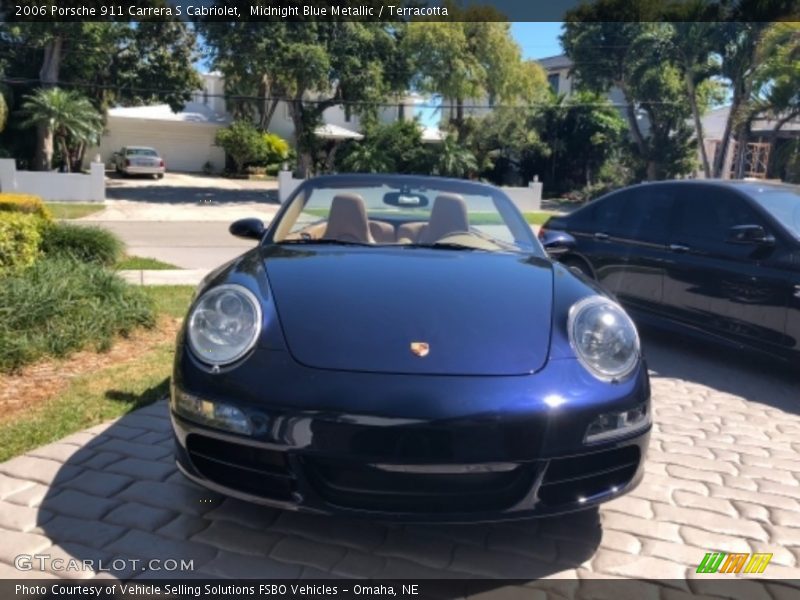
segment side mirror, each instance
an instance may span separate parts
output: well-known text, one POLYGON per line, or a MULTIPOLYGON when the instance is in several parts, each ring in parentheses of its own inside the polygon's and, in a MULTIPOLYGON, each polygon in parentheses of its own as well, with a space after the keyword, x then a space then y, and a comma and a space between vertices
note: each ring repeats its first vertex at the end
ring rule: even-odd
POLYGON ((550 230, 545 230, 539 238, 544 248, 550 257, 555 258, 564 254, 574 249, 576 245, 576 241, 574 237, 566 232, 550 230))
POLYGON ((748 225, 741 225, 732 227, 729 231, 727 242, 737 244, 753 244, 758 245, 771 246, 775 244, 775 238, 766 231, 762 226, 750 224, 748 225))
POLYGON ((240 238, 260 240, 266 230, 262 220, 255 218, 247 218, 234 221, 229 228, 229 232, 233 235, 240 238))

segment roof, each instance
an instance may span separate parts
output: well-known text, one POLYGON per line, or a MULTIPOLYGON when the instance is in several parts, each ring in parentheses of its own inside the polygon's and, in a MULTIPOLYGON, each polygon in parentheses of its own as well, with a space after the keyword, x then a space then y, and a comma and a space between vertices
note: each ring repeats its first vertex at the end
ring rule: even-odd
POLYGON ((227 125, 231 121, 230 117, 218 113, 205 104, 194 102, 188 102, 181 112, 173 112, 169 105, 164 104, 147 106, 125 107, 116 107, 109 110, 109 117, 158 121, 197 123, 213 125, 227 125))
POLYGON ((558 69, 571 68, 573 64, 572 60, 563 54, 554 56, 541 58, 535 60, 545 69, 558 69))
MULTIPOLYGON (((730 110, 730 106, 724 106, 709 111, 701 118, 704 138, 708 140, 721 140, 730 110)), ((756 134, 773 130, 777 122, 775 119, 756 119, 751 126, 751 131, 756 134)), ((782 126, 781 131, 786 132, 800 132, 800 119, 793 119, 782 126)))
POLYGON ((363 139, 364 135, 346 128, 332 124, 325 124, 315 128, 315 135, 323 139, 332 140, 341 140, 354 139, 358 140, 363 139))

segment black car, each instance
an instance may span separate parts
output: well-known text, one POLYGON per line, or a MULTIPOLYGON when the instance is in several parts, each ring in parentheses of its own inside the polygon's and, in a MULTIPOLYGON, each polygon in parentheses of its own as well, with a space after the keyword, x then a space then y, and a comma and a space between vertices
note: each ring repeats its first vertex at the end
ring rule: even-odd
POLYGON ((793 360, 800 358, 800 187, 757 182, 693 180, 647 183, 612 192, 565 216, 552 217, 542 228, 539 235, 552 248, 562 238, 561 262, 596 280, 617 297, 639 323, 676 328, 793 360))

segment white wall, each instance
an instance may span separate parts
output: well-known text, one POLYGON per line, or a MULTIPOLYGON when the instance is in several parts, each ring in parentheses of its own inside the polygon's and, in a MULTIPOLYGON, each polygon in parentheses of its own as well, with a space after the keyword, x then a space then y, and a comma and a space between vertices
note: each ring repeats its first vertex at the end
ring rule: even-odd
POLYGON ((33 194, 41 197, 47 201, 103 202, 105 198, 105 186, 104 165, 100 163, 92 163, 89 174, 71 173, 16 171, 14 159, 0 159, 0 191, 7 193, 33 194))

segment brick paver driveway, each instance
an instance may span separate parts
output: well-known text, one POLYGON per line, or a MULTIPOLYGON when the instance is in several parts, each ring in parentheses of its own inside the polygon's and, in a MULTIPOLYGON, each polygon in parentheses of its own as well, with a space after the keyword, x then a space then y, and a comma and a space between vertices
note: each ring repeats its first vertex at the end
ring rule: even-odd
MULTIPOLYGON (((645 346, 652 372, 655 425, 645 480, 635 492, 595 510, 568 516, 513 524, 461 526, 404 526, 351 521, 271 510, 211 494, 188 484, 174 468, 166 403, 161 402, 106 425, 93 428, 0 465, 0 577, 25 576, 11 566, 17 554, 42 552, 57 556, 111 560, 116 557, 193 559, 195 576, 248 577, 309 577, 336 576, 409 578, 452 577, 568 578, 580 580, 558 590, 580 590, 594 577, 611 576, 674 579, 660 594, 639 597, 680 598, 683 592, 713 592, 708 577, 693 574, 706 551, 769 552, 775 555, 764 576, 796 580, 764 585, 737 581, 732 593, 744 598, 790 598, 800 577, 800 403, 796 378, 763 362, 646 335, 645 346)), ((117 575, 153 576, 153 572, 136 572, 117 575)))

